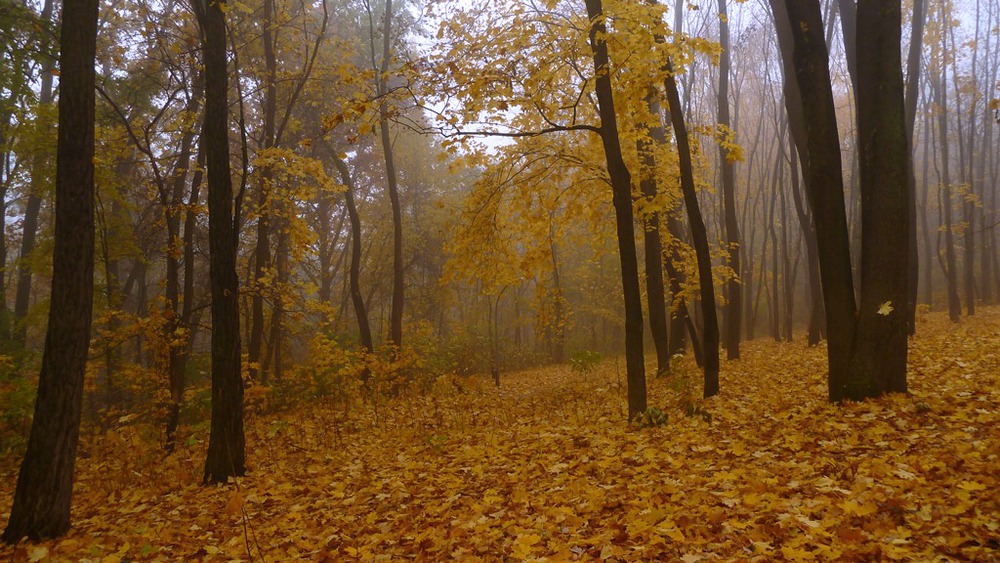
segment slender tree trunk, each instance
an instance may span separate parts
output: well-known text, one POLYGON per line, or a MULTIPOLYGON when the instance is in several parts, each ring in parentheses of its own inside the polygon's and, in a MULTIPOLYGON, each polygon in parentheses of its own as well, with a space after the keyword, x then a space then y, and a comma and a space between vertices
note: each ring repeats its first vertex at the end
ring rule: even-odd
MULTIPOLYGON (((719 152, 723 189, 724 222, 729 256, 728 264, 732 271, 732 277, 727 281, 726 326, 725 344, 728 360, 738 359, 740 355, 739 347, 742 327, 742 287, 740 281, 741 270, 740 265, 740 238, 735 199, 734 165, 728 154, 728 149, 720 145, 719 152)), ((718 0, 721 50, 719 63, 718 118, 720 125, 730 128, 729 89, 730 54, 728 16, 725 0, 718 0)))
MULTIPOLYGON (((44 178, 42 171, 48 167, 44 154, 39 150, 32 159, 30 187, 24 213, 22 235, 18 267, 18 280, 16 288, 14 311, 15 326, 14 335, 16 341, 24 345, 26 337, 26 318, 30 305, 32 279, 31 256, 34 250, 42 201, 44 178)), ((40 87, 38 101, 39 107, 46 107, 53 102, 53 78, 54 60, 43 54, 40 76, 40 87)), ((52 21, 53 6, 54 0, 45 0, 39 20, 45 25, 52 21)))
MULTIPOLYGON (((170 205, 165 210, 168 240, 165 288, 166 308, 165 315, 168 321, 164 326, 164 336, 169 344, 168 359, 169 389, 171 400, 168 410, 165 449, 171 453, 175 447, 176 432, 179 421, 179 413, 184 391, 187 348, 186 342, 174 343, 179 332, 187 329, 182 318, 180 301, 181 287, 180 270, 182 257, 186 252, 181 236, 181 218, 184 190, 191 162, 192 147, 195 140, 195 132, 192 127, 183 134, 180 150, 174 166, 174 174, 170 205)), ((190 101, 186 110, 191 116, 200 112, 202 86, 197 79, 193 86, 190 101)))
POLYGON ((385 164, 387 185, 392 214, 393 228, 392 300, 390 314, 389 343, 399 347, 402 343, 402 330, 404 299, 404 272, 401 206, 389 124, 390 116, 390 109, 386 99, 388 93, 385 78, 388 72, 391 55, 391 42, 392 0, 386 0, 384 17, 382 58, 377 83, 377 88, 380 99, 379 111, 380 121, 380 137, 385 164))
POLYGON ((828 57, 822 33, 823 27, 818 3, 809 3, 792 0, 771 0, 778 32, 779 43, 785 59, 793 62, 793 75, 786 75, 786 83, 794 81, 798 87, 798 104, 806 131, 807 151, 803 156, 808 194, 816 229, 818 254, 827 322, 829 381, 830 400, 844 399, 855 333, 855 317, 856 307, 844 195, 839 135, 828 68, 828 57))
MULTIPOLYGON (((669 368, 670 352, 663 271, 663 249, 660 235, 661 217, 659 212, 653 211, 645 216, 643 228, 644 242, 645 276, 650 329, 657 357, 657 374, 664 374, 669 368)), ((642 160, 642 178, 640 184, 642 196, 651 201, 655 198, 659 190, 656 176, 656 162, 654 151, 656 146, 663 146, 666 142, 666 134, 660 122, 660 109, 655 88, 650 87, 646 98, 647 108, 656 125, 649 127, 645 138, 637 143, 638 152, 642 160)))
MULTIPOLYGON (((909 292, 908 313, 909 333, 914 334, 916 329, 915 322, 915 314, 918 297, 919 261, 916 227, 917 223, 916 190, 916 177, 912 159, 914 152, 914 131, 919 92, 921 57, 926 9, 924 0, 914 0, 907 66, 907 78, 905 96, 905 104, 908 146, 910 147, 911 161, 909 199, 909 223, 910 227, 909 242, 909 292)), ((930 264, 926 264, 924 268, 930 268, 930 264)))
POLYGON ((207 4, 194 0, 193 6, 201 28, 205 82, 205 103, 203 136, 208 181, 209 234, 212 329, 211 347, 212 397, 211 428, 204 477, 205 483, 224 483, 231 477, 245 474, 245 441, 243 423, 243 385, 241 371, 238 289, 236 258, 238 241, 234 216, 228 140, 228 88, 225 7, 221 1, 207 4))
POLYGON ((59 536, 70 528, 70 509, 81 414, 84 378, 91 331, 94 276, 94 183, 95 63, 98 9, 98 0, 64 0, 60 39, 60 75, 59 120, 56 165, 56 193, 55 240, 50 311, 31 432, 18 478, 9 520, 1 539, 13 544, 26 536, 34 540, 59 536))
POLYGON ((706 227, 700 209, 695 186, 691 150, 683 114, 679 109, 681 104, 672 66, 668 61, 668 73, 664 81, 679 158, 681 186, 690 226, 698 265, 700 294, 704 325, 703 330, 704 383, 703 395, 707 398, 719 393, 719 334, 710 251, 706 227))
MULTIPOLYGON (((360 219, 356 206, 354 196, 355 187, 353 179, 345 162, 339 158, 335 158, 334 163, 345 186, 345 200, 351 228, 351 253, 349 275, 350 293, 358 324, 360 343, 366 353, 371 354, 374 349, 366 305, 360 289, 360 269, 362 249, 361 239, 362 233, 360 219)), ((366 367, 361 379, 367 380, 369 374, 366 367)))
POLYGON ((610 74, 610 63, 607 44, 607 33, 601 0, 585 0, 590 24, 590 43, 593 53, 595 76, 595 89, 601 121, 600 131, 612 188, 625 310, 626 371, 628 387, 629 420, 635 418, 646 410, 646 384, 643 351, 642 309, 634 231, 634 222, 631 192, 631 176, 622 156, 610 74))
MULTIPOLYGON (((935 103, 938 109, 938 113, 941 156, 942 211, 944 220, 943 231, 945 239, 945 264, 949 313, 950 320, 957 323, 960 319, 961 308, 957 286, 957 262, 954 243, 953 225, 952 216, 953 201, 949 166, 950 162, 948 132, 946 66, 942 63, 935 91, 935 103)), ((942 33, 941 42, 942 53, 947 51, 946 34, 942 33)), ((942 24, 947 19, 942 6, 941 11, 942 24)))
MULTIPOLYGON (((264 166, 260 176, 260 185, 258 193, 258 217, 256 227, 256 246, 254 256, 254 273, 251 282, 251 314, 248 344, 248 372, 251 379, 267 383, 267 363, 261 361, 263 347, 265 326, 264 305, 265 282, 268 278, 268 271, 271 265, 270 244, 271 209, 270 196, 273 174, 270 166, 264 166)), ((275 146, 277 112, 277 65, 274 49, 275 41, 273 24, 275 15, 274 0, 265 0, 263 5, 262 44, 265 63, 265 90, 262 126, 262 149, 267 150, 275 146)))

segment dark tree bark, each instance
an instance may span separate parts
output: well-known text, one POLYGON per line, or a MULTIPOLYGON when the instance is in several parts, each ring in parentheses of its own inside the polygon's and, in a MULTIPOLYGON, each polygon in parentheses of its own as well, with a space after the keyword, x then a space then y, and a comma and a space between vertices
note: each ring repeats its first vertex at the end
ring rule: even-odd
POLYGON ((629 420, 646 411, 646 384, 643 351, 642 310, 634 230, 633 204, 631 194, 631 176, 622 156, 610 76, 610 63, 606 38, 607 32, 601 0, 585 0, 590 24, 590 42, 593 53, 595 72, 595 88, 601 122, 600 131, 608 169, 613 195, 625 310, 626 369, 628 387, 629 420))
MULTIPOLYGON (((258 217, 256 227, 256 244, 254 256, 254 274, 250 284, 252 289, 251 298, 251 314, 248 344, 248 372, 251 379, 266 383, 267 375, 267 362, 261 362, 265 321, 264 312, 264 291, 263 284, 271 264, 270 239, 271 212, 268 204, 273 174, 270 166, 265 166, 260 175, 260 185, 258 193, 258 217)), ((262 43, 265 65, 265 79, 262 128, 262 147, 265 151, 275 146, 277 111, 277 65, 274 50, 275 39, 273 25, 275 8, 273 0, 265 0, 263 7, 262 43)))
POLYGON ((857 60, 855 88, 859 111, 858 118, 863 235, 861 257, 861 309, 855 306, 836 119, 825 42, 819 32, 821 24, 818 2, 771 0, 784 56, 791 52, 806 128, 810 203, 815 216, 829 340, 829 392, 831 400, 859 400, 886 392, 906 390, 908 241, 907 184, 909 161, 906 133, 900 50, 901 11, 899 2, 861 0, 858 6, 857 52, 882 54, 878 57, 861 57, 857 60))
MULTIPOLYGON (((667 372, 671 355, 670 351, 663 270, 663 247, 660 235, 661 221, 660 213, 654 211, 644 218, 643 233, 645 270, 649 323, 657 358, 657 373, 662 374, 667 372)), ((655 88, 651 87, 646 98, 647 108, 651 117, 655 119, 655 124, 647 129, 647 136, 638 142, 638 152, 642 160, 643 172, 640 187, 642 196, 651 200, 656 197, 659 190, 655 171, 657 166, 653 147, 666 144, 666 134, 660 122, 660 109, 655 88)))
POLYGON ((379 113, 380 137, 385 162, 387 186, 392 211, 393 231, 392 298, 390 313, 390 324, 389 343, 399 347, 402 343, 402 332, 404 297, 404 273, 401 207, 398 184, 389 125, 390 111, 386 98, 388 91, 385 79, 388 71, 392 53, 391 44, 392 0, 386 0, 384 17, 382 58, 377 83, 377 92, 380 98, 379 113))
POLYGON ((842 167, 839 136, 828 66, 828 57, 818 2, 806 2, 790 0, 771 0, 783 57, 793 61, 793 76, 786 75, 786 83, 794 81, 798 88, 798 101, 805 130, 806 150, 800 152, 807 182, 807 191, 816 231, 818 256, 827 323, 829 382, 829 394, 832 401, 842 399, 850 361, 855 333, 855 301, 846 210, 844 201, 842 167))
POLYGON ((679 109, 681 105, 679 94, 671 63, 668 62, 668 72, 664 82, 670 111, 670 115, 678 151, 681 186, 695 250, 698 267, 701 304, 703 316, 703 340, 704 378, 703 395, 707 398, 719 393, 719 332, 710 251, 707 232, 697 199, 690 145, 683 114, 679 109))
MULTIPOLYGON (((15 325, 14 330, 14 339, 22 345, 26 342, 26 327, 25 320, 30 306, 32 275, 30 256, 34 250, 42 201, 43 179, 42 171, 48 164, 43 154, 39 152, 32 159, 31 183, 24 213, 22 234, 14 310, 15 325)), ((38 101, 40 108, 51 104, 53 99, 53 66, 55 61, 43 54, 42 68, 40 74, 40 88, 38 101)), ((40 20, 43 24, 51 23, 54 0, 46 0, 43 5, 40 20)), ((43 48, 42 53, 48 50, 43 48)))
MULTIPOLYGON (((185 184, 191 163, 192 150, 195 140, 195 131, 193 127, 183 133, 179 154, 175 163, 169 205, 165 210, 168 241, 165 287, 166 309, 164 331, 167 342, 172 342, 177 332, 188 328, 183 323, 180 300, 181 288, 180 270, 183 253, 181 234, 181 217, 185 184)), ((168 411, 165 433, 166 438, 165 447, 168 452, 172 452, 176 444, 176 432, 179 422, 179 413, 185 386, 185 377, 187 348, 186 344, 173 344, 169 346, 168 359, 169 388, 171 399, 168 411)), ((200 79, 196 79, 192 87, 191 97, 186 110, 190 114, 197 114, 200 110, 202 90, 200 79)))
MULTIPOLYGON (((741 257, 740 238, 735 199, 734 163, 728 159, 728 150, 720 145, 719 154, 723 187, 724 217, 729 264, 733 277, 727 283, 726 322, 725 344, 728 360, 739 359, 742 323, 742 285, 740 281, 741 271, 740 261, 741 257)), ((725 0, 718 0, 720 23, 720 42, 721 50, 719 66, 718 111, 718 122, 724 126, 730 128, 729 88, 730 54, 728 16, 725 0)))
MULTIPOLYGON (((349 275, 350 293, 358 324, 360 342, 365 351, 369 354, 373 352, 373 341, 365 302, 360 289, 360 266, 362 250, 361 237, 362 233, 360 220, 354 198, 355 185, 347 165, 339 158, 335 158, 334 163, 340 175, 345 187, 345 201, 349 217, 351 232, 351 253, 349 275)), ((368 373, 367 368, 363 375, 363 379, 367 379, 368 373)))
POLYGON ((212 327, 211 347, 212 369, 212 409, 210 438, 204 474, 205 483, 224 483, 232 476, 242 476, 245 472, 245 443, 243 423, 243 386, 241 371, 238 289, 236 262, 238 240, 233 209, 233 194, 228 147, 228 90, 225 9, 221 1, 204 3, 200 0, 193 0, 193 6, 201 28, 205 82, 205 106, 202 138, 206 157, 208 188, 210 269, 212 327))
POLYGON ((890 392, 905 392, 907 388, 906 370, 908 337, 909 181, 911 170, 904 105, 902 66, 900 54, 901 32, 901 3, 882 0, 858 0, 858 53, 880 53, 879 57, 861 56, 857 62, 858 140, 862 222, 861 293, 851 371, 838 398, 857 400, 890 392))
POLYGON ((84 377, 90 338, 94 280, 94 180, 95 62, 98 8, 98 0, 64 0, 60 39, 60 82, 58 139, 57 143, 55 241, 50 312, 31 432, 19 474, 9 521, 1 539, 12 544, 26 536, 35 540, 63 535, 70 527, 70 511, 76 451, 79 435, 84 377))

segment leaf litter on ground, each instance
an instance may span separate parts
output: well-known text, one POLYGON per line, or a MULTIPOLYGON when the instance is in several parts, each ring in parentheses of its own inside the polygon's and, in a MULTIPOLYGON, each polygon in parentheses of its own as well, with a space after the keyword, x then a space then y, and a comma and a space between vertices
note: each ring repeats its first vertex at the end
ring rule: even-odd
MULTIPOLYGON (((324 404, 248 420, 248 475, 222 487, 200 486, 205 436, 193 433, 188 445, 167 457, 136 426, 88 434, 81 446, 73 505, 73 528, 63 539, 0 548, 0 559, 19 561, 237 560, 610 561, 1000 560, 1000 309, 988 309, 955 325, 939 314, 927 314, 911 342, 909 377, 911 393, 837 406, 826 401, 825 348, 760 339, 743 345, 741 360, 723 364, 721 396, 700 401, 700 375, 690 358, 678 359, 667 376, 649 379, 650 403, 667 414, 667 423, 643 428, 626 424, 624 365, 611 358, 585 374, 557 365, 504 375, 499 390, 485 378, 443 378, 430 393, 353 406, 347 414, 324 404)), ((18 460, 0 460, 0 517, 8 516, 18 460)))

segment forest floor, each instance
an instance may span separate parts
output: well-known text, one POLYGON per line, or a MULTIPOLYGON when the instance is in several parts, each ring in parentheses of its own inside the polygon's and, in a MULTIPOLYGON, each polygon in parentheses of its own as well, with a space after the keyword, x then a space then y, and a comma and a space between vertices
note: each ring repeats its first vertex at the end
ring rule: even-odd
MULTIPOLYGON (((743 359, 723 364, 720 396, 695 403, 703 413, 685 414, 685 397, 701 392, 698 371, 686 358, 668 376, 650 379, 650 402, 669 415, 665 425, 643 428, 627 426, 623 364, 610 359, 583 375, 562 365, 504 375, 499 391, 480 378, 446 380, 427 396, 401 398, 377 406, 355 404, 347 414, 322 405, 248 420, 248 476, 226 486, 200 486, 205 437, 194 433, 180 451, 167 457, 133 425, 86 437, 80 448, 71 533, 59 541, 0 547, 0 560, 326 560, 592 561, 831 560, 998 561, 1000 550, 1000 309, 986 309, 954 326, 942 314, 926 314, 910 347, 910 393, 857 404, 831 405, 826 400, 825 349, 761 339, 743 345, 743 359)), ((0 518, 6 523, 18 460, 0 460, 0 518)))

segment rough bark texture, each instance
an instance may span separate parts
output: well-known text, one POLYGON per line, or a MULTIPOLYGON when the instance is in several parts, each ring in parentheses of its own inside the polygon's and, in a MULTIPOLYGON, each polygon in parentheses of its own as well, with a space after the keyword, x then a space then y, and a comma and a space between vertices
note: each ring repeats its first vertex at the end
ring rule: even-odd
POLYGON ((223 5, 219 2, 204 4, 199 0, 192 0, 201 27, 205 81, 205 106, 203 140, 206 157, 208 187, 210 271, 212 326, 211 348, 212 396, 211 430, 204 475, 205 483, 220 483, 245 473, 245 444, 243 424, 243 387, 241 368, 238 296, 238 280, 236 268, 237 240, 233 210, 233 194, 229 161, 228 128, 226 26, 223 5))
POLYGON ((909 180, 911 171, 903 97, 903 81, 900 52, 901 18, 901 3, 882 0, 860 0, 858 4, 858 52, 880 54, 858 58, 856 92, 858 106, 859 162, 862 216, 861 300, 857 318, 858 325, 850 374, 836 397, 859 400, 889 392, 907 391, 906 370, 908 336, 909 180))
POLYGON ((93 298, 94 240, 94 178, 95 62, 98 7, 98 0, 65 0, 60 39, 61 52, 58 142, 57 147, 55 241, 50 311, 32 427, 25 456, 19 474, 9 521, 3 535, 3 541, 14 543, 26 536, 32 539, 56 537, 69 530, 74 467, 79 434, 84 377, 90 337, 93 298))
POLYGON ((601 0, 585 0, 590 21, 590 42, 592 49, 596 76, 595 87, 601 121, 601 134, 613 195, 625 310, 626 371, 628 386, 629 419, 633 418, 646 410, 646 388, 642 335, 642 311, 634 228, 633 206, 631 194, 631 176, 622 156, 610 76, 610 64, 606 39, 607 32, 601 0))

